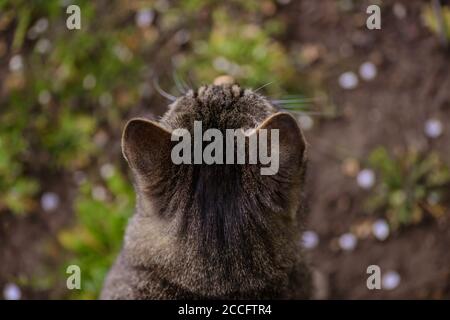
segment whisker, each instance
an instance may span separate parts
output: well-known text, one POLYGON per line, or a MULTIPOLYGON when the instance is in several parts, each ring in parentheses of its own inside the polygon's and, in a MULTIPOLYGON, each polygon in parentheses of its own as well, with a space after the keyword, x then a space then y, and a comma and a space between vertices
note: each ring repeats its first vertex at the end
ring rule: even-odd
POLYGON ((182 85, 185 89, 187 91, 192 90, 192 89, 184 79, 184 78, 177 73, 179 79, 182 85))
POLYGON ((173 72, 173 78, 178 91, 183 94, 186 94, 189 89, 190 89, 186 84, 181 78, 175 70, 173 72))
POLYGON ((157 92, 162 96, 171 101, 175 101, 177 98, 174 96, 166 92, 160 87, 158 82, 156 78, 153 78, 153 85, 157 92))
POLYGON ((195 82, 192 78, 192 76, 188 71, 187 76, 187 87, 191 88, 190 89, 195 91, 197 87, 195 84, 195 82))
POLYGON ((306 102, 317 102, 318 100, 318 98, 298 98, 294 99, 279 99, 271 100, 272 103, 281 104, 288 104, 306 102))
POLYGON ((270 82, 269 82, 261 86, 254 90, 252 91, 256 93, 258 91, 269 85, 274 83, 276 81, 272 81, 270 82))
POLYGON ((309 106, 314 106, 314 104, 310 102, 298 102, 296 103, 275 103, 275 105, 285 108, 293 108, 309 106))
POLYGON ((172 76, 173 79, 176 87, 179 93, 183 94, 184 95, 186 93, 184 88, 181 84, 177 75, 175 71, 173 71, 172 76))
POLYGON ((302 115, 315 116, 319 116, 332 117, 336 115, 333 113, 328 113, 316 111, 295 111, 284 109, 282 109, 288 112, 289 112, 302 115))

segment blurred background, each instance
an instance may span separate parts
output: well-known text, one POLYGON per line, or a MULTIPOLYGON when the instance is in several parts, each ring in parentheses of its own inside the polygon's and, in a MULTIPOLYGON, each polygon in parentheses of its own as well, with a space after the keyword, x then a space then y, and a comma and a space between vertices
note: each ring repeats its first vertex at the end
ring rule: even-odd
POLYGON ((127 220, 133 212, 134 198, 130 175, 120 149, 121 132, 126 121, 135 115, 156 119, 165 112, 168 102, 158 88, 176 96, 188 87, 195 88, 211 82, 219 75, 231 75, 243 86, 257 88, 266 85, 259 91, 297 117, 309 143, 309 169, 306 186, 309 203, 309 220, 302 240, 318 280, 318 298, 360 298, 450 298, 450 131, 447 126, 450 122, 450 7, 448 1, 256 0, 236 1, 191 0, 119 1, 0 0, 0 299, 97 299, 105 275, 120 248, 127 220), (72 263, 81 267, 82 290, 68 290, 66 286, 66 267, 72 263), (381 267, 383 290, 368 290, 366 268, 373 263, 381 267), (66 7, 75 3, 81 8, 81 30, 67 30, 66 7), (381 6, 381 30, 368 30, 366 9, 371 3, 381 6))

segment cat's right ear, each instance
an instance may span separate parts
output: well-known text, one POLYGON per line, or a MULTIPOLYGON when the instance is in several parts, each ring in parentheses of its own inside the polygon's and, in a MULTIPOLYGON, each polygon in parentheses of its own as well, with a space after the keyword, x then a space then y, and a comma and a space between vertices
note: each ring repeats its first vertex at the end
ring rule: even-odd
POLYGON ((122 137, 122 153, 132 169, 143 176, 147 176, 156 170, 160 169, 163 164, 169 159, 170 162, 171 144, 171 132, 170 132, 157 123, 149 120, 138 118, 136 118, 129 121, 125 127, 122 137))

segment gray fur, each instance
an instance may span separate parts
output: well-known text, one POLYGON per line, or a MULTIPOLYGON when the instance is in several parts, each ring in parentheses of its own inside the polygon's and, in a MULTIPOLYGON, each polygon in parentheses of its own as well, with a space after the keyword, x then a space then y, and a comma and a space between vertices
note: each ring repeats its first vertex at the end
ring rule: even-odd
POLYGON ((131 120, 125 129, 122 144, 124 154, 134 174, 137 197, 136 213, 131 219, 127 228, 123 249, 107 277, 101 295, 102 299, 288 299, 309 298, 311 289, 310 275, 299 246, 299 236, 304 218, 303 181, 306 168, 305 143, 302 133, 291 116, 280 114, 263 96, 231 84, 203 86, 197 92, 191 91, 176 100, 159 123, 142 120, 131 120), (173 144, 170 140, 170 132, 177 127, 192 130, 194 120, 202 120, 203 129, 254 128, 261 126, 280 128, 280 170, 275 176, 261 176, 257 165, 174 165, 170 160, 170 151, 173 144))

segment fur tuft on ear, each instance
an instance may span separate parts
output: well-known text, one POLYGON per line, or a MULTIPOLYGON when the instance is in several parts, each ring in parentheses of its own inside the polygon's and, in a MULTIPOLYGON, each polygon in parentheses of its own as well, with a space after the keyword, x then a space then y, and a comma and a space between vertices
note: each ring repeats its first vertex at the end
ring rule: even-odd
POLYGON ((122 151, 124 156, 131 168, 141 174, 146 175, 162 166, 168 156, 170 159, 171 143, 171 133, 157 123, 144 119, 136 118, 129 121, 125 127, 122 138, 122 151))
POLYGON ((290 114, 285 112, 280 112, 270 116, 257 127, 256 132, 257 132, 261 129, 265 129, 269 132, 273 129, 278 129, 279 135, 279 158, 280 168, 293 168, 303 164, 305 160, 306 141, 305 140, 302 131, 294 117, 290 114))

